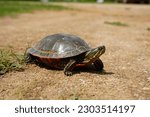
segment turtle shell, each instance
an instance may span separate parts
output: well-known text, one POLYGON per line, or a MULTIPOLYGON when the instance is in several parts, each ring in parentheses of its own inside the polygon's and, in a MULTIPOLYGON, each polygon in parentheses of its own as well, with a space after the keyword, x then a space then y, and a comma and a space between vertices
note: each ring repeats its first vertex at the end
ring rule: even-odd
POLYGON ((28 51, 31 55, 40 57, 45 58, 64 58, 76 56, 81 54, 91 49, 85 41, 78 37, 74 35, 68 34, 53 34, 55 35, 51 35, 46 37, 41 40, 33 47, 28 50, 28 51))

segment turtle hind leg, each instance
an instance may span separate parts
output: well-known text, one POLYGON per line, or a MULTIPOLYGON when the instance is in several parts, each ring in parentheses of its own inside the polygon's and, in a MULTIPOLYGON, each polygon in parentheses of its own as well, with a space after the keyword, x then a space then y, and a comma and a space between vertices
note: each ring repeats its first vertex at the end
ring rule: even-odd
POLYGON ((100 59, 96 59, 98 60, 94 61, 94 65, 96 70, 99 71, 103 70, 104 66, 102 61, 100 59))
POLYGON ((73 71, 72 73, 74 66, 75 68, 76 62, 76 60, 71 59, 67 64, 64 69, 64 74, 68 76, 72 76, 73 75, 73 71))
POLYGON ((32 63, 34 61, 32 55, 28 53, 25 53, 24 58, 25 63, 32 63))

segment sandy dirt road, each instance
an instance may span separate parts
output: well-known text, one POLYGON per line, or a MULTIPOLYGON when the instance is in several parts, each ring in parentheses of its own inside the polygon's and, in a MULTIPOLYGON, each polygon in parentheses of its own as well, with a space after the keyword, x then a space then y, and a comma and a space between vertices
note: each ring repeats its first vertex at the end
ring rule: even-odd
POLYGON ((106 53, 101 58, 105 66, 105 72, 101 73, 88 70, 75 74, 71 77, 67 77, 62 73, 64 71, 50 70, 34 65, 27 65, 25 71, 21 72, 10 72, 0 77, 0 99, 150 99, 150 25, 150 5, 122 5, 112 4, 114 5, 106 4, 102 5, 96 4, 63 4, 68 5, 78 9, 79 10, 55 11, 37 11, 33 13, 20 15, 16 18, 10 18, 8 17, 0 19, 0 48, 6 48, 11 45, 17 53, 23 53, 28 46, 33 44, 42 38, 50 34, 59 33, 69 33, 77 35, 82 38, 93 47, 96 47, 100 45, 106 45, 106 53), (105 22, 123 22, 129 26, 118 26, 106 24, 105 22))

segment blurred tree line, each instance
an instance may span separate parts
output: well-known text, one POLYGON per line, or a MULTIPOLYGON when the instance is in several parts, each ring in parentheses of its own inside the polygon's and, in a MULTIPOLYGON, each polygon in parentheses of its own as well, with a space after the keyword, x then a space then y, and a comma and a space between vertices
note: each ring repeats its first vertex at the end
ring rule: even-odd
MULTIPOLYGON (((150 0, 104 0, 104 2, 111 2, 109 3, 113 2, 111 3, 116 2, 130 3, 150 3, 150 0)), ((95 2, 98 0, 47 0, 50 2, 95 2)), ((1 1, 43 1, 41 0, 0 0, 1 1)))
MULTIPOLYGON (((98 0, 47 0, 50 2, 96 2, 98 0)), ((42 1, 40 0, 0 0, 1 1, 42 1)), ((103 0, 106 2, 115 2, 117 0, 103 0)))

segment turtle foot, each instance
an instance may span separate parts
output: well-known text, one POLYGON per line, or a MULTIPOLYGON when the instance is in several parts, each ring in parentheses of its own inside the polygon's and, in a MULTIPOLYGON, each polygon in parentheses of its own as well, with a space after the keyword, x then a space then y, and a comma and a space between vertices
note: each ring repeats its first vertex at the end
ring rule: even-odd
POLYGON ((96 70, 98 71, 102 71, 104 67, 103 62, 99 59, 95 61, 94 64, 96 70))
POLYGON ((31 56, 31 55, 27 53, 24 58, 25 59, 25 63, 30 63, 32 61, 31 56))
POLYGON ((64 74, 68 76, 72 76, 73 74, 73 72, 72 71, 76 64, 76 60, 72 59, 71 59, 65 67, 64 70, 64 74))
POLYGON ((72 76, 74 74, 70 71, 66 71, 63 73, 67 76, 72 76))

